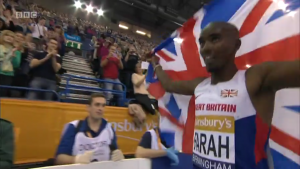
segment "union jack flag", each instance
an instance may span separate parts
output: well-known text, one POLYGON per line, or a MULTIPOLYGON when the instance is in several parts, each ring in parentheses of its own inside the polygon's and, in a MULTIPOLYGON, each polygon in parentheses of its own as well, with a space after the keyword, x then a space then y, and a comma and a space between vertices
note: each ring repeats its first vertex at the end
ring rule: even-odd
MULTIPOLYGON (((160 57, 160 63, 167 74, 174 80, 190 80, 200 76, 205 77, 210 75, 206 72, 204 60, 200 57, 198 40, 202 29, 209 23, 215 21, 224 21, 232 23, 239 28, 242 45, 236 56, 236 64, 239 69, 246 69, 250 66, 267 61, 285 61, 299 59, 300 53, 300 0, 212 0, 209 4, 205 6, 200 10, 181 27, 177 30, 166 40, 154 49, 155 54, 160 57)), ((169 134, 168 138, 172 139, 176 148, 188 153, 192 153, 195 112, 194 96, 183 96, 165 92, 160 83, 153 74, 153 68, 150 64, 147 79, 149 93, 155 97, 158 101, 161 115, 160 129, 169 134)), ((289 97, 288 92, 284 92, 280 96, 276 96, 276 100, 283 98, 287 101, 291 100, 280 107, 275 105, 274 116, 283 111, 288 111, 286 118, 295 120, 295 123, 284 123, 279 120, 273 122, 271 137, 271 151, 273 154, 275 169, 300 167, 300 132, 299 128, 300 118, 297 107, 300 105, 295 103, 295 95, 293 98, 289 97), (294 143, 290 147, 286 142, 294 143)), ((299 92, 299 89, 291 89, 296 91, 295 93, 299 92)))
POLYGON ((225 97, 223 98, 229 97, 233 97, 238 96, 238 90, 232 89, 223 89, 225 90, 221 90, 221 97, 225 97))

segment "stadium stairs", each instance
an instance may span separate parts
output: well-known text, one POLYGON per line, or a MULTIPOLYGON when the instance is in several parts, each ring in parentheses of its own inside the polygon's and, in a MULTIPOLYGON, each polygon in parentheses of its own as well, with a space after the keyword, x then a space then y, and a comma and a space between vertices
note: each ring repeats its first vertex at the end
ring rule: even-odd
POLYGON ((62 100, 67 102, 78 103, 87 103, 87 101, 91 93, 100 92, 101 94, 101 91, 99 91, 100 87, 99 83, 95 80, 95 77, 93 73, 87 60, 77 55, 71 56, 73 55, 65 55, 63 59, 62 69, 63 68, 67 70, 67 74, 64 74, 61 78, 59 89, 62 94, 62 100), (64 95, 64 91, 65 91, 68 90, 68 94, 64 95), (70 87, 67 88, 65 87, 69 84, 70 87))
POLYGON ((103 80, 99 79, 94 75, 88 60, 81 57, 77 55, 70 55, 69 53, 63 57, 62 69, 66 69, 67 73, 61 76, 61 80, 59 86, 60 99, 64 102, 84 104, 87 104, 89 98, 92 93, 103 93, 104 91, 108 92, 108 90, 103 89, 99 86, 103 86, 103 83, 112 83, 122 85, 124 89, 124 91, 109 90, 114 96, 119 95, 119 97, 115 97, 110 101, 109 105, 114 106, 118 105, 119 106, 123 106, 127 105, 126 92, 126 86, 121 83, 110 82, 103 80), (116 99, 118 98, 124 98, 122 99, 116 99))

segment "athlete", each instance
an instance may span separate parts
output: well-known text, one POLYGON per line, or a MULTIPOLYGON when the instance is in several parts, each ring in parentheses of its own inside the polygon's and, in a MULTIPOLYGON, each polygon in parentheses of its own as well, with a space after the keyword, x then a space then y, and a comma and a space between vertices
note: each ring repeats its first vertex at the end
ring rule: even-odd
POLYGON ((103 117, 104 109, 106 104, 106 100, 104 94, 96 93, 91 95, 89 102, 88 108, 89 116, 84 120, 79 120, 73 121, 67 124, 63 133, 56 155, 56 164, 61 165, 78 163, 83 164, 87 164, 91 162, 104 161, 110 161, 108 160, 118 161, 124 159, 123 153, 118 149, 116 135, 110 123, 107 122, 103 117))
POLYGON ((199 40, 200 46, 200 52, 205 62, 207 71, 212 74, 210 78, 202 77, 187 81, 172 81, 158 63, 158 57, 153 57, 152 62, 156 74, 164 89, 168 92, 195 96, 195 113, 196 115, 194 133, 193 159, 194 165, 202 169, 219 168, 234 169, 264 169, 268 168, 265 150, 268 144, 268 139, 273 112, 275 94, 279 89, 287 88, 300 87, 300 60, 280 62, 266 62, 253 66, 246 70, 238 70, 235 64, 235 55, 241 46, 241 42, 238 29, 232 24, 224 22, 213 22, 206 26, 201 33, 199 40))

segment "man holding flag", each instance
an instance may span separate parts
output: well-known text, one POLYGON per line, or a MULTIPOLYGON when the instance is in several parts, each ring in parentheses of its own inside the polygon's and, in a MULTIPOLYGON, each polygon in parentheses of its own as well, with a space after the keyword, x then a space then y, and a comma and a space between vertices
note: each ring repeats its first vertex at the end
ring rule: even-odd
POLYGON ((152 64, 157 77, 163 87, 167 92, 195 96, 195 108, 196 118, 194 132, 194 137, 193 158, 194 164, 202 168, 206 168, 206 163, 215 166, 226 166, 226 168, 267 168, 267 164, 262 157, 266 154, 265 150, 265 146, 268 142, 269 128, 271 124, 273 112, 275 93, 279 90, 285 88, 300 87, 300 60, 281 62, 267 62, 253 66, 246 70, 238 70, 234 62, 236 53, 241 45, 238 29, 232 24, 224 22, 213 22, 204 28, 199 39, 201 56, 203 57, 207 71, 212 74, 210 78, 202 77, 187 81, 174 81, 166 74, 158 63, 157 57, 153 57, 152 64), (255 137, 260 137, 259 140, 255 137))

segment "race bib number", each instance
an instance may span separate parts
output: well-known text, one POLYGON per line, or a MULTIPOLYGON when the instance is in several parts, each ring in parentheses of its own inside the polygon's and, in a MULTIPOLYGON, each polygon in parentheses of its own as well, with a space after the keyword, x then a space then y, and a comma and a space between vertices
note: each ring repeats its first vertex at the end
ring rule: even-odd
POLYGON ((196 116, 194 136, 193 159, 194 164, 202 169, 234 169, 235 159, 235 120, 233 116, 226 116, 206 115, 196 116))

